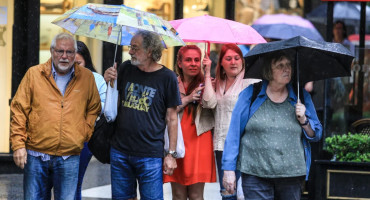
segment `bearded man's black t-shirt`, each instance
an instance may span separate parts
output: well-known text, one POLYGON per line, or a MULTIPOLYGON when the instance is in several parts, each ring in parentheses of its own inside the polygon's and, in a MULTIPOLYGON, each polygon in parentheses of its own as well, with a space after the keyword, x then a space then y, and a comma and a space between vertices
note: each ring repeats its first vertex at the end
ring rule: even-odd
POLYGON ((164 132, 166 125, 166 116, 167 108, 175 107, 181 105, 181 101, 178 86, 178 82, 175 73, 165 67, 153 72, 146 72, 142 71, 137 67, 132 65, 130 61, 126 61, 120 65, 117 83, 120 99, 117 118, 116 130, 112 140, 112 146, 116 149, 128 155, 143 157, 163 157, 164 153, 164 132))

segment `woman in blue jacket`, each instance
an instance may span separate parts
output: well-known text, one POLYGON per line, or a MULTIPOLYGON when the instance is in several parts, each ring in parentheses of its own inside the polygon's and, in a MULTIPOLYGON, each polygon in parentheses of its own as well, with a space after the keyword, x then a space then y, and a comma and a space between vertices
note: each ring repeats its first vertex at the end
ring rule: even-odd
POLYGON ((322 127, 318 119, 310 95, 303 90, 304 105, 299 101, 290 82, 293 74, 292 59, 283 51, 279 51, 265 60, 266 63, 263 68, 263 78, 262 87, 258 95, 252 103, 253 85, 242 91, 233 111, 230 126, 225 143, 222 164, 224 172, 223 184, 230 193, 235 189, 235 168, 242 172, 242 185, 245 199, 267 199, 300 200, 303 181, 307 179, 311 160, 311 155, 309 142, 320 140, 322 133, 322 127))

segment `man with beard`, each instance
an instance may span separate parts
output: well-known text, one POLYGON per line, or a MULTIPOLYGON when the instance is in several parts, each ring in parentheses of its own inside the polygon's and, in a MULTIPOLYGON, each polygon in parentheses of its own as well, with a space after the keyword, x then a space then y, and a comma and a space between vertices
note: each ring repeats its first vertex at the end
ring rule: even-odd
MULTIPOLYGON (((136 199, 136 180, 138 180, 141 199, 163 199, 162 161, 163 163, 163 173, 172 175, 174 169, 177 167, 175 158, 176 156, 177 128, 178 122, 176 109, 181 103, 177 79, 175 73, 164 66, 158 63, 162 55, 163 46, 161 40, 157 34, 149 31, 138 31, 132 39, 129 53, 131 56, 131 61, 126 61, 120 65, 118 74, 117 87, 119 91, 119 100, 118 113, 116 121, 116 130, 112 139, 111 158, 111 167, 112 199, 136 199), (167 123, 169 134, 169 151, 164 153, 164 133, 167 123)), ((116 79, 117 73, 116 68, 110 67, 104 74, 106 81, 116 79)))
POLYGON ((88 141, 93 131, 95 121, 101 110, 101 106, 99 94, 95 84, 94 75, 86 68, 74 64, 77 47, 75 40, 70 34, 62 33, 54 37, 50 48, 51 58, 45 63, 32 67, 27 71, 20 84, 11 104, 12 119, 10 128, 11 132, 10 139, 12 146, 14 160, 17 166, 24 169, 24 199, 51 199, 51 189, 54 188, 54 199, 74 199, 78 179, 79 155, 85 141, 88 141))

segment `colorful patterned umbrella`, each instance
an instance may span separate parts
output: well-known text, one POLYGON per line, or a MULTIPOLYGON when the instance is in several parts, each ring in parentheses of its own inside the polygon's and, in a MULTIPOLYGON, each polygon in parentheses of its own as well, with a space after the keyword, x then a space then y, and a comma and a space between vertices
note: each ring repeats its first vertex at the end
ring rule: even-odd
POLYGON ((57 25, 67 30, 73 34, 80 35, 105 41, 121 45, 129 45, 132 37, 139 30, 145 30, 158 33, 161 37, 165 48, 176 46, 183 46, 185 44, 172 27, 169 22, 162 19, 154 14, 138 10, 122 5, 91 4, 87 4, 81 7, 75 7, 65 13, 53 21, 52 23, 57 25))

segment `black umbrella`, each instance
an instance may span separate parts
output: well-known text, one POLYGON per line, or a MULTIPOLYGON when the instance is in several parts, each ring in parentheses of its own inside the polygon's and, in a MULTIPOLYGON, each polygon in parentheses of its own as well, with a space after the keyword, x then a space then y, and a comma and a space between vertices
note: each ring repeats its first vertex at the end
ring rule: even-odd
MULTIPOLYGON (((245 58, 246 70, 244 78, 257 78, 262 79, 262 67, 264 63, 263 61, 270 55, 279 51, 284 51, 294 59, 292 64, 294 66, 294 73, 296 76, 297 85, 307 83, 307 82, 337 77, 350 76, 351 65, 353 58, 354 58, 349 50, 339 43, 323 42, 313 41, 302 36, 298 36, 290 39, 266 43, 256 45, 253 49, 248 52, 245 58)), ((299 89, 297 94, 299 96, 299 89)))

